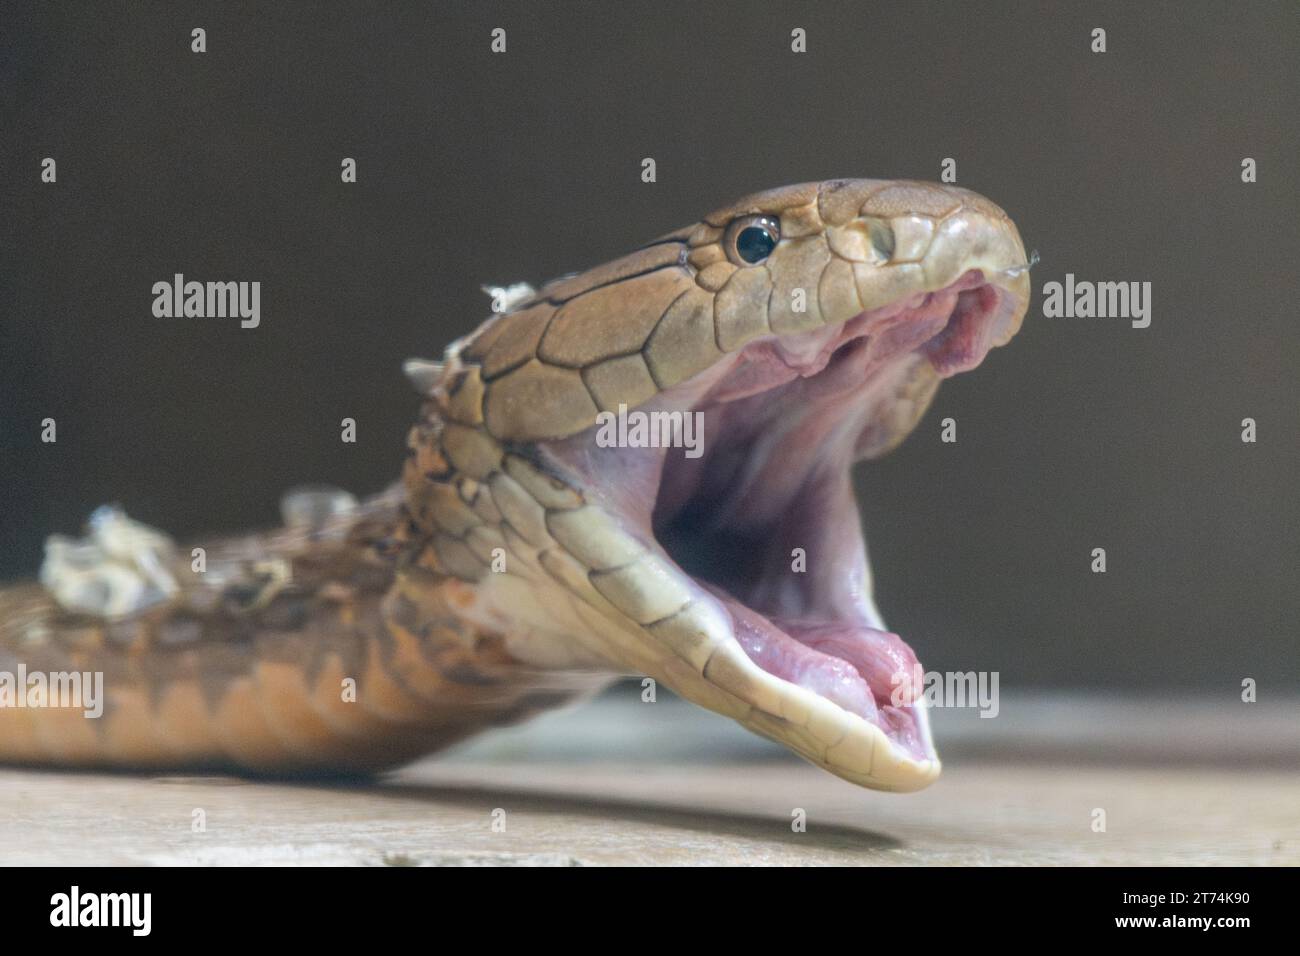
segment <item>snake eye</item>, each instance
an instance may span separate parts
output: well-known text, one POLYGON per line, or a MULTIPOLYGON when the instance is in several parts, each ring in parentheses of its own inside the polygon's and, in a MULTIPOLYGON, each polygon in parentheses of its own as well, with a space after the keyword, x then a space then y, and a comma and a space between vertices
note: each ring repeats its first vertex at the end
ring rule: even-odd
POLYGON ((728 227, 725 243, 728 256, 738 264, 756 264, 763 261, 770 255, 780 238, 780 228, 779 221, 773 217, 757 215, 740 218, 733 221, 728 227))

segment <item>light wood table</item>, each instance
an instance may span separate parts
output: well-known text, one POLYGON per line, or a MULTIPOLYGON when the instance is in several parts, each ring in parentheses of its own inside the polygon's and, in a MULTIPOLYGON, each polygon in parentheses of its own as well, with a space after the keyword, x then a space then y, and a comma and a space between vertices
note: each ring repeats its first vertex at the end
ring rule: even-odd
POLYGON ((791 758, 715 717, 676 702, 640 706, 630 690, 520 728, 497 733, 441 759, 423 761, 373 783, 269 783, 217 777, 119 775, 0 769, 0 862, 8 864, 325 864, 398 865, 805 864, 1300 864, 1300 706, 1192 708, 1054 697, 1009 702, 997 721, 936 713, 946 764, 941 781, 920 794, 892 795, 863 791, 791 758), (806 815, 806 832, 791 829, 796 810, 806 815), (1093 830, 1098 809, 1105 811, 1105 833, 1093 830), (206 829, 194 831, 199 810, 206 829))

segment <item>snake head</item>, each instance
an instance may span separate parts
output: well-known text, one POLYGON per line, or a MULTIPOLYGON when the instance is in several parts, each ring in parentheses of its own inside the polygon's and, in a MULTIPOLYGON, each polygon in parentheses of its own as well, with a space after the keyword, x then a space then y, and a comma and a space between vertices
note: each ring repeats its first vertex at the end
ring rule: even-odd
POLYGON ((757 192, 605 265, 549 283, 450 349, 406 474, 411 508, 428 533, 431 566, 466 583, 460 612, 477 626, 501 632, 513 657, 534 670, 612 670, 654 677, 682 695, 792 749, 812 762, 852 782, 883 790, 919 790, 939 775, 914 654, 879 616, 849 469, 855 461, 884 454, 914 429, 942 378, 974 367, 1017 332, 1029 302, 1028 262, 1017 230, 1000 207, 965 189, 914 182, 835 180, 757 192))

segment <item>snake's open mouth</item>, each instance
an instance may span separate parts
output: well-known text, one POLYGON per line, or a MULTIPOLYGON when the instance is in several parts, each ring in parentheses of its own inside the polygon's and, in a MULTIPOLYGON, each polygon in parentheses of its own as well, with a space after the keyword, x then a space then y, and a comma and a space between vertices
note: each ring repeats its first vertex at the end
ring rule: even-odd
MULTIPOLYGON (((793 686, 835 706, 846 738, 857 732, 870 754, 882 732, 894 761, 914 768, 896 776, 899 790, 924 785, 938 770, 923 705, 918 702, 917 657, 898 636, 886 630, 872 601, 869 566, 849 470, 854 461, 882 453, 915 423, 940 378, 974 367, 994 344, 1003 342, 1017 313, 1018 298, 973 269, 949 285, 808 333, 760 338, 683 385, 666 390, 638 411, 695 414, 696 448, 594 449, 589 436, 562 457, 579 466, 630 526, 652 536, 672 563, 690 576, 694 601, 717 599, 730 619, 731 643, 745 653, 730 660, 746 671, 728 690, 779 678, 786 692, 741 694, 773 718, 791 721, 808 701, 793 686)), ((712 657, 703 674, 712 681, 712 657)))
POLYGON ((1015 301, 974 270, 949 287, 855 317, 842 325, 801 335, 753 342, 694 405, 704 416, 703 454, 692 460, 676 449, 667 455, 654 514, 655 535, 673 559, 723 602, 732 618, 735 637, 749 658, 766 672, 814 693, 878 726, 894 744, 918 761, 934 758, 922 712, 915 706, 917 657, 898 636, 885 630, 871 599, 864 539, 849 475, 852 462, 872 452, 900 393, 929 366, 943 376, 977 366, 1014 312, 1015 301))

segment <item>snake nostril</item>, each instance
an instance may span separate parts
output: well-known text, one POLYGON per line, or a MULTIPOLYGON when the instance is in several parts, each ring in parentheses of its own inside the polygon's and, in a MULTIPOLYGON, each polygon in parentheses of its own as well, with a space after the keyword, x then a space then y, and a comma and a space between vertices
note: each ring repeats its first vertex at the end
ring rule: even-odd
POLYGON ((893 257, 895 249, 895 238, 893 229, 888 223, 880 220, 872 219, 869 226, 869 234, 871 243, 874 250, 883 261, 889 261, 893 257))
POLYGON ((889 220, 868 216, 860 216, 844 226, 828 228, 826 238, 833 252, 840 257, 851 262, 881 265, 891 262, 896 252, 896 234, 889 220))

